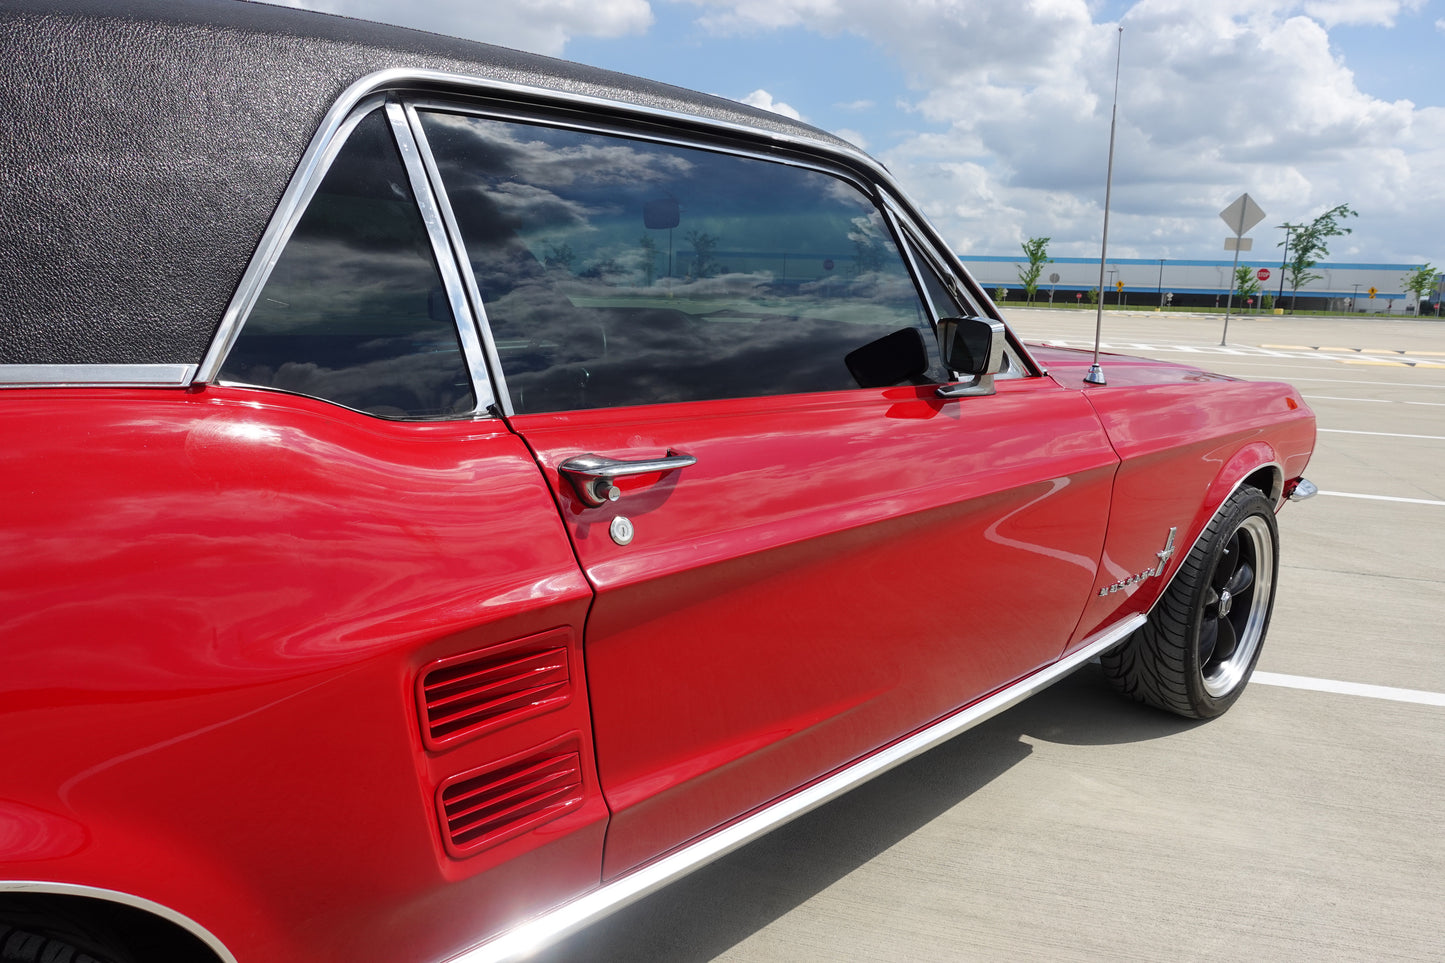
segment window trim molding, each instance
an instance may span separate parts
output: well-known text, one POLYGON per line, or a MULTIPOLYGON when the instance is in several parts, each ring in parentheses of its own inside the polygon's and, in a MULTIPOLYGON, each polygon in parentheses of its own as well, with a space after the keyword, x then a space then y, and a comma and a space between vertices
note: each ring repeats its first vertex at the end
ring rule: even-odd
MULTIPOLYGON (((485 112, 485 105, 451 101, 450 97, 491 100, 499 109, 588 110, 599 114, 597 122, 565 125, 654 139, 660 142, 707 148, 820 170, 851 180, 881 207, 915 229, 984 311, 997 320, 1003 320, 990 300, 935 231, 916 213, 920 209, 880 163, 859 150, 827 141, 684 112, 562 90, 446 71, 393 67, 360 77, 338 97, 323 119, 301 159, 214 334, 205 356, 187 382, 192 385, 217 383, 221 366, 293 229, 347 136, 364 114, 384 106, 388 94, 399 98, 414 126, 413 107, 434 104, 450 110, 485 112), (655 132, 628 128, 627 119, 659 125, 655 132)), ((483 317, 475 307, 480 302, 460 271, 470 310, 456 318, 465 353, 465 318, 470 318, 480 336, 490 379, 485 384, 476 380, 483 372, 473 367, 474 391, 479 401, 488 396, 505 409, 510 404, 483 317)), ((441 213, 444 229, 449 205, 439 183, 427 186, 441 213)), ((417 126, 410 133, 419 147, 423 171, 432 176, 425 159, 430 152, 417 126)), ((1010 343, 1027 365, 1042 371, 1010 332, 1010 343)), ((446 230, 455 258, 461 257, 452 232, 446 230)), ((413 181, 413 192, 420 196, 421 185, 413 181)))
POLYGON ((394 100, 388 100, 384 108, 411 184, 413 197, 430 241, 434 260, 447 295, 460 345, 471 378, 475 404, 471 415, 486 415, 497 400, 482 341, 478 334, 479 327, 473 317, 465 279, 470 277, 470 271, 459 271, 455 248, 445 222, 450 206, 443 209, 444 195, 435 188, 422 155, 425 143, 411 123, 410 112, 394 100))
POLYGON ((191 385, 197 369, 196 365, 174 364, 6 364, 0 365, 0 388, 55 387, 160 387, 183 388, 191 385))
MULTIPOLYGON (((539 112, 514 108, 506 104, 466 103, 428 93, 405 98, 405 109, 452 246, 452 253, 471 303, 471 316, 476 319, 485 347, 497 408, 509 419, 517 414, 484 302, 450 200, 449 193, 432 150, 420 116, 422 112, 444 113, 508 123, 538 126, 605 137, 623 138, 691 150, 703 150, 763 163, 773 163, 838 178, 854 188, 874 206, 886 224, 906 269, 911 271, 897 217, 878 186, 849 167, 804 156, 764 152, 732 140, 723 141, 660 130, 636 129, 624 123, 607 123, 605 119, 571 118, 548 113, 545 104, 539 112)), ((919 296, 926 311, 930 306, 925 293, 919 296)))

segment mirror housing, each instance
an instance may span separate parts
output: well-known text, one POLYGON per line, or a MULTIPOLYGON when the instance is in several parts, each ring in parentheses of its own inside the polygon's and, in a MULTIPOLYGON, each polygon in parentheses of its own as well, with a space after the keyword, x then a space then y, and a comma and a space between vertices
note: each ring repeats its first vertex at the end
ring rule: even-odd
POLYGON ((938 332, 941 355, 947 368, 958 375, 971 376, 969 381, 939 387, 936 394, 943 399, 994 394, 994 376, 1002 370, 1006 340, 1006 329, 1001 321, 975 316, 939 319, 938 332))
POLYGON ((862 388, 886 387, 906 383, 919 383, 928 370, 929 362, 924 338, 917 328, 910 327, 898 330, 849 352, 844 358, 845 364, 856 383, 862 388))

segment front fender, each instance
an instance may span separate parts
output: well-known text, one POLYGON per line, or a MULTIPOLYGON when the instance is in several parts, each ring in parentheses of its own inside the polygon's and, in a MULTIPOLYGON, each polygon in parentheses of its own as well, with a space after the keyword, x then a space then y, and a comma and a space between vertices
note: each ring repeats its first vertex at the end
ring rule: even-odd
POLYGON ((1109 526, 1097 580, 1069 648, 1104 626, 1132 614, 1149 612, 1219 507, 1240 485, 1255 484, 1280 506, 1287 481, 1300 476, 1314 448, 1315 417, 1291 386, 1202 376, 1185 368, 1174 382, 1163 376, 1174 366, 1148 366, 1152 378, 1121 379, 1124 383, 1086 392, 1121 459, 1111 499, 1109 526))

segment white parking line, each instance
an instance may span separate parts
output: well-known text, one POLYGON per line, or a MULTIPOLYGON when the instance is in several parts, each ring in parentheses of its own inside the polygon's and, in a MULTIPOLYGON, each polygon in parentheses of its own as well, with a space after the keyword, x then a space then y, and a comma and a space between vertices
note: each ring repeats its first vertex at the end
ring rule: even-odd
POLYGON ((1334 379, 1303 377, 1289 377, 1290 382, 1305 382, 1358 385, 1387 386, 1397 388, 1404 388, 1413 389, 1428 388, 1445 389, 1445 384, 1419 384, 1404 382, 1383 382, 1348 379, 1334 379))
POLYGON ((1402 503, 1438 506, 1445 506, 1445 501, 1438 500, 1391 496, 1351 493, 1320 490, 1316 494, 1329 496, 1384 501, 1402 503))
POLYGON ((1409 401, 1390 399, 1361 398, 1337 396, 1328 396, 1308 394, 1303 394, 1304 398, 1309 401, 1336 401, 1370 403, 1381 403, 1445 407, 1445 402, 1431 402, 1409 401))
POLYGON ((1370 436, 1400 438, 1445 441, 1445 436, 1376 432, 1357 430, 1334 429, 1318 428, 1318 433, 1339 433, 1370 436))
POLYGON ((1337 681, 1257 671, 1251 677, 1252 681, 1268 685, 1366 697, 1419 704, 1445 707, 1445 694, 1425 691, 1337 681))
POLYGON ((1302 396, 1308 401, 1347 401, 1377 403, 1396 403, 1386 399, 1353 398, 1330 396, 1324 396, 1306 394, 1302 396))

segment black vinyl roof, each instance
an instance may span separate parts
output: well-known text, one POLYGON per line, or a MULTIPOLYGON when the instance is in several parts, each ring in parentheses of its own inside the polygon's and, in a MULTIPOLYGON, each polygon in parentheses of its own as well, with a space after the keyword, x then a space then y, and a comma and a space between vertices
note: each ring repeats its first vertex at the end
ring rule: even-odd
POLYGON ((388 67, 436 70, 622 102, 841 144, 836 138, 778 115, 660 83, 486 44, 242 0, 5 0, 0 15, 0 237, 0 364, 198 364, 283 192, 327 111, 351 84, 388 67))

